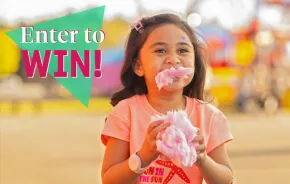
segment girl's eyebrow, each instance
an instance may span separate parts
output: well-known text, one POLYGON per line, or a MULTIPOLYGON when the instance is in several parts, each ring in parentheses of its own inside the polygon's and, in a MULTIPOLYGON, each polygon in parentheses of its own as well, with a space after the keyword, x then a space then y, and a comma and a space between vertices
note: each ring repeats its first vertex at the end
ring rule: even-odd
POLYGON ((178 42, 177 45, 181 45, 184 46, 184 45, 188 46, 192 48, 192 47, 189 43, 185 42, 178 42))
POLYGON ((149 48, 152 48, 156 46, 163 46, 168 44, 164 42, 156 42, 152 44, 149 48))
MULTIPOLYGON (((163 42, 156 42, 152 44, 149 48, 152 48, 156 46, 162 46, 169 45, 167 43, 163 42)), ((177 45, 181 45, 184 46, 184 45, 188 46, 192 48, 192 46, 186 42, 178 42, 177 45)))

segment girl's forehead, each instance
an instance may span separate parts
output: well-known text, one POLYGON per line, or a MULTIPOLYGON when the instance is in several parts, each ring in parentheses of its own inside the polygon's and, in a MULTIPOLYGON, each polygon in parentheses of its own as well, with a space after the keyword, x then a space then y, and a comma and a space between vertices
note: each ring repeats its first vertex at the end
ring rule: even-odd
POLYGON ((160 26, 156 28, 151 32, 147 38, 146 42, 150 43, 155 42, 159 42, 157 41, 164 42, 181 42, 179 41, 186 42, 190 42, 190 39, 186 33, 181 29, 177 26, 169 24, 168 25, 160 26))

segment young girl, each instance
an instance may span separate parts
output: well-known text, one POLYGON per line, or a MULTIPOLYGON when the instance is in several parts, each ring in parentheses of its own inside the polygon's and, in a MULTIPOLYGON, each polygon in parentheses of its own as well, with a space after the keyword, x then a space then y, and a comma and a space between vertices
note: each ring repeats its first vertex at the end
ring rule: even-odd
POLYGON ((232 184, 233 171, 227 153, 225 143, 233 139, 226 118, 222 112, 208 103, 202 103, 206 70, 206 66, 201 54, 201 48, 193 31, 188 24, 177 16, 172 14, 161 14, 155 16, 141 19, 131 30, 126 47, 126 51, 121 75, 121 79, 124 89, 114 94, 110 102, 114 107, 108 116, 101 137, 103 143, 106 147, 102 169, 102 178, 103 184, 163 183, 178 184, 188 183, 193 184, 201 184, 203 179, 209 184, 232 184), (182 110, 186 111, 193 125, 200 129, 199 134, 193 141, 200 144, 196 147, 198 155, 197 160, 192 167, 180 168, 168 160, 161 159, 156 146, 157 134, 169 126, 161 121, 149 122, 152 115, 163 115, 172 110, 182 110), (172 67, 176 68, 181 67, 196 69, 194 73, 186 79, 180 78, 159 90, 154 79, 159 72, 172 67))

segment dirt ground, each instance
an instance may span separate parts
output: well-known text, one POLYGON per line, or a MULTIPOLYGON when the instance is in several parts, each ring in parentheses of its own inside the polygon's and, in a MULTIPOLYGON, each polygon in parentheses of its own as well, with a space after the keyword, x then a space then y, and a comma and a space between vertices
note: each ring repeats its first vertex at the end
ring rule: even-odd
MULTIPOLYGON (((0 116, 0 184, 79 184, 83 183, 88 184, 101 184, 100 175, 103 153, 105 148, 100 141, 100 133, 104 124, 105 115, 96 115, 60 114, 56 115, 50 114, 50 115, 8 117, 0 116)), ((235 140, 228 144, 229 152, 234 169, 238 184, 283 184, 290 183, 290 114, 280 113, 275 116, 270 117, 263 114, 249 115, 227 115, 235 140)))

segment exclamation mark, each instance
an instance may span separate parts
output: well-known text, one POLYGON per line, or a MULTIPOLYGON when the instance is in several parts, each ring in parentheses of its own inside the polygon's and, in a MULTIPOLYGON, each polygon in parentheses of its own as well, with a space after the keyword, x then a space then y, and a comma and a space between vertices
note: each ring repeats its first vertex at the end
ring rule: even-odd
POLYGON ((101 66, 102 59, 101 54, 101 50, 95 50, 95 68, 94 75, 95 77, 100 78, 102 77, 101 66))

